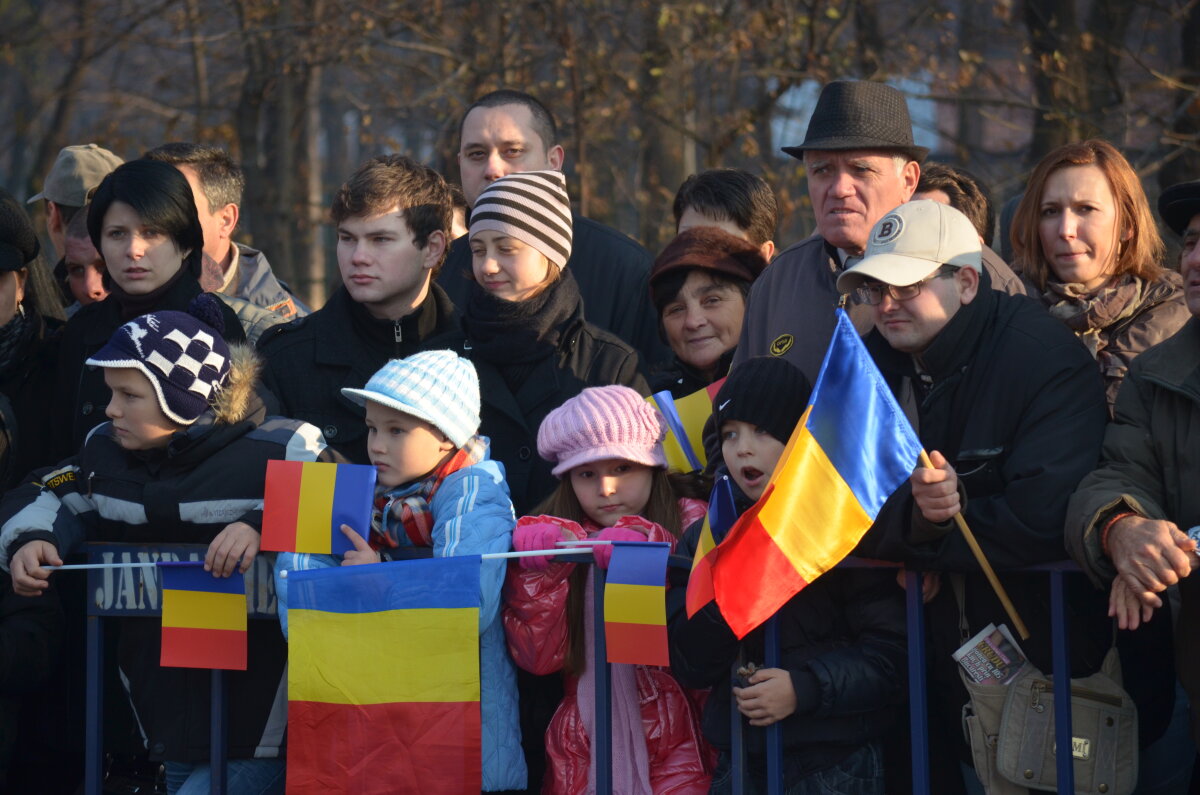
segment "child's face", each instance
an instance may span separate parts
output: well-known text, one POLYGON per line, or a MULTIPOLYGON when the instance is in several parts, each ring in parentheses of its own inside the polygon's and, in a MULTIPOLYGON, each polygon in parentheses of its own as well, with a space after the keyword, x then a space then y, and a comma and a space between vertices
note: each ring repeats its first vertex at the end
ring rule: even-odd
POLYGON ((577 499, 587 516, 594 522, 602 527, 610 527, 624 516, 640 515, 649 501, 654 473, 650 467, 622 459, 607 459, 575 467, 569 473, 570 481, 577 499))
POLYGON ((430 423, 381 404, 369 401, 366 405, 367 444, 370 461, 377 468, 377 484, 388 489, 415 481, 435 469, 449 453, 455 449, 453 444, 430 423))
POLYGON ((171 436, 183 427, 170 420, 161 409, 153 386, 145 374, 135 368, 104 368, 105 382, 112 393, 105 415, 111 420, 118 443, 126 450, 148 450, 166 446, 171 436))
POLYGON ((721 424, 722 453, 724 461, 734 481, 747 496, 754 500, 759 499, 785 447, 783 443, 767 432, 755 425, 741 421, 729 420, 721 424))

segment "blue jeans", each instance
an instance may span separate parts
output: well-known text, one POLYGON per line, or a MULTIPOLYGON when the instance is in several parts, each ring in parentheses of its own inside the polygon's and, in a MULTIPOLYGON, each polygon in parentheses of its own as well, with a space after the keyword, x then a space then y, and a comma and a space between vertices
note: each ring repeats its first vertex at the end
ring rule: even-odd
MULTIPOLYGON (((282 795, 285 790, 286 765, 283 759, 239 759, 227 761, 227 791, 232 795, 282 795)), ((211 790, 210 765, 167 761, 164 765, 168 795, 207 795, 211 790)))
MULTIPOLYGON (((877 743, 869 743, 849 755, 832 767, 810 774, 799 780, 786 784, 783 795, 884 795, 884 781, 881 749, 877 743)), ((733 773, 729 754, 722 753, 715 771, 709 795, 730 795, 733 790, 733 773)), ((760 790, 748 776, 744 790, 747 795, 759 795, 760 790)))

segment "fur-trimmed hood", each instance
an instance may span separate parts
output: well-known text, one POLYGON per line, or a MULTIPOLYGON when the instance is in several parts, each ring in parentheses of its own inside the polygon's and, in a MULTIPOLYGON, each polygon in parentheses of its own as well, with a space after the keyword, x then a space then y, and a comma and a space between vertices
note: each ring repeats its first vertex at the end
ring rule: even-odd
POLYGON ((241 344, 231 344, 230 349, 230 370, 226 383, 212 402, 216 423, 230 425, 246 419, 257 403, 256 394, 262 362, 253 348, 241 344))

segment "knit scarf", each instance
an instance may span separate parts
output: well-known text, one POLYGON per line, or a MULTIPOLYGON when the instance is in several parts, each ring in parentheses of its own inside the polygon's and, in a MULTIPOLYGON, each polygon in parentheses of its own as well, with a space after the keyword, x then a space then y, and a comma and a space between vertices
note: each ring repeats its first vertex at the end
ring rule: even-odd
POLYGON ((559 279, 535 296, 523 301, 508 301, 492 295, 477 284, 472 284, 463 322, 471 347, 482 360, 502 366, 534 363, 549 356, 558 346, 564 325, 576 313, 581 301, 577 285, 569 271, 564 271, 559 279))
POLYGON ((1132 274, 1127 274, 1089 292, 1082 285, 1074 283, 1064 283, 1048 280, 1042 299, 1051 315, 1063 321, 1086 345, 1094 358, 1098 358, 1106 343, 1106 337, 1101 333, 1123 320, 1133 316, 1142 305, 1147 287, 1145 282, 1132 274))
POLYGON ((464 468, 475 465, 484 459, 486 446, 480 436, 473 436, 453 455, 423 479, 417 482, 378 496, 375 502, 370 543, 374 550, 397 548, 401 544, 396 525, 389 523, 388 517, 399 519, 398 524, 411 544, 417 547, 432 547, 432 534, 434 519, 430 506, 435 494, 448 476, 464 468))
POLYGON ((20 363, 27 348, 27 344, 36 332, 37 324, 33 322, 31 317, 19 308, 10 321, 0 328, 0 373, 6 373, 15 365, 20 363))
POLYGON ((149 293, 138 295, 132 295, 123 290, 112 278, 108 278, 110 291, 119 308, 122 322, 130 320, 158 309, 162 298, 187 274, 189 278, 196 278, 189 273, 185 264, 163 284, 149 293))

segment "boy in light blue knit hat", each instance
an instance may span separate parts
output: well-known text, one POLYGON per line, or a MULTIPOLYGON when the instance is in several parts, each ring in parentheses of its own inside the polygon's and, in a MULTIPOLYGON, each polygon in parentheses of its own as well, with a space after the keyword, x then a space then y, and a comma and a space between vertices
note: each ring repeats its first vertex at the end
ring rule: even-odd
MULTIPOLYGON (((429 350, 386 363, 361 389, 342 389, 343 396, 366 408, 368 456, 377 470, 376 501, 372 528, 341 528, 356 547, 339 560, 336 556, 280 553, 276 569, 297 570, 375 563, 396 557, 446 557, 510 551, 515 518, 502 463, 490 460, 488 439, 478 435, 480 403, 478 376, 471 362, 448 350, 429 350)), ((503 560, 483 560, 481 575, 480 641, 483 791, 518 790, 526 787, 526 768, 520 742, 515 671, 506 647, 498 611, 505 568, 503 560)), ((287 632, 286 579, 276 577, 280 621, 287 632)))

